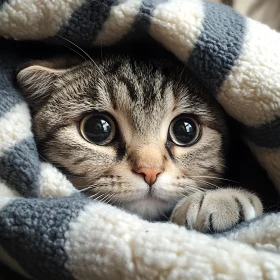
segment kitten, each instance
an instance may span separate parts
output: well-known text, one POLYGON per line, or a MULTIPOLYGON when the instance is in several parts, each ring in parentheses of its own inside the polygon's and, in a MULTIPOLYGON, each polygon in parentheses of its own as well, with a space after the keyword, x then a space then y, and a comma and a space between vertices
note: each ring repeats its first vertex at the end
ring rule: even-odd
POLYGON ((225 117, 221 108, 196 79, 173 58, 140 58, 134 55, 109 54, 99 57, 70 66, 69 61, 63 58, 50 61, 35 61, 24 67, 17 75, 18 83, 31 107, 33 118, 33 128, 40 154, 48 161, 59 167, 67 176, 76 188, 83 190, 91 197, 123 208, 150 220, 159 220, 171 214, 171 221, 202 232, 216 232, 229 229, 241 221, 250 219, 262 214, 262 204, 256 195, 236 187, 212 188, 220 182, 219 178, 223 177, 226 150, 227 132, 225 117))

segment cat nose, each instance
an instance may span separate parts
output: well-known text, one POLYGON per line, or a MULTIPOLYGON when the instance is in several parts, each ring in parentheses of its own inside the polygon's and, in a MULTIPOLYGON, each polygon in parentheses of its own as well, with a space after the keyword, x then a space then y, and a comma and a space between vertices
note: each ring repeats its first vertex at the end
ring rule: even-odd
POLYGON ((155 183, 158 175, 163 172, 163 169, 161 168, 156 168, 140 167, 142 168, 138 168, 134 169, 134 171, 140 174, 143 174, 145 182, 151 186, 151 185, 155 183))

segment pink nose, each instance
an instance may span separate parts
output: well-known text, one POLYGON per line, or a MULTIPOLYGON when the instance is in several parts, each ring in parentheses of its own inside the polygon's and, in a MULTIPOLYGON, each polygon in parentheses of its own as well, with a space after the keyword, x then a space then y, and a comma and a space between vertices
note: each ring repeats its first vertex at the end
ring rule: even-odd
POLYGON ((133 170, 138 173, 143 175, 144 179, 147 184, 151 185, 155 183, 158 175, 163 172, 163 169, 159 168, 154 168, 140 167, 142 168, 137 168, 133 170))

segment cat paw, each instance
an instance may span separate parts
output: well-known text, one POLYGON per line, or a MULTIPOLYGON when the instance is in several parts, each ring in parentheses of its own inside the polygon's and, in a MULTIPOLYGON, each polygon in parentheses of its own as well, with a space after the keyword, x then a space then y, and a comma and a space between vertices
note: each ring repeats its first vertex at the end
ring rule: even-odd
POLYGON ((201 232, 209 233, 226 231, 230 229, 240 222, 250 220, 261 215, 263 211, 263 207, 261 202, 257 196, 244 190, 236 189, 226 188, 224 189, 220 189, 203 192, 198 192, 194 193, 189 196, 184 198, 177 204, 172 213, 170 220, 177 224, 186 226, 189 229, 194 229, 201 232))

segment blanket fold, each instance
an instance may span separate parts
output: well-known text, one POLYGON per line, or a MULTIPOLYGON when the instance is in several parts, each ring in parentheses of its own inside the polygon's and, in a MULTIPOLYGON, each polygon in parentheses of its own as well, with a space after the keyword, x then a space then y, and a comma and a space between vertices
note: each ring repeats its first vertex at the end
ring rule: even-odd
MULTIPOLYGON (((0 261, 34 279, 232 279, 280 279, 280 213, 268 214, 253 221, 240 224, 230 232, 209 236, 181 228, 174 224, 150 223, 110 205, 90 200, 79 193, 55 167, 41 161, 37 152, 31 129, 32 122, 28 107, 14 82, 15 72, 22 58, 17 56, 17 52, 1 48, 0 53, 0 261)), ((266 26, 242 16, 227 6, 207 3, 197 0, 76 0, 38 1, 2 0, 0 4, 0 37, 15 40, 31 40, 46 41, 56 45, 61 37, 82 47, 111 46, 126 41, 148 38, 157 42, 178 57, 178 62, 190 68, 216 98, 230 116, 237 120, 246 142, 257 159, 267 172, 277 188, 280 189, 280 120, 280 35, 266 26)))

